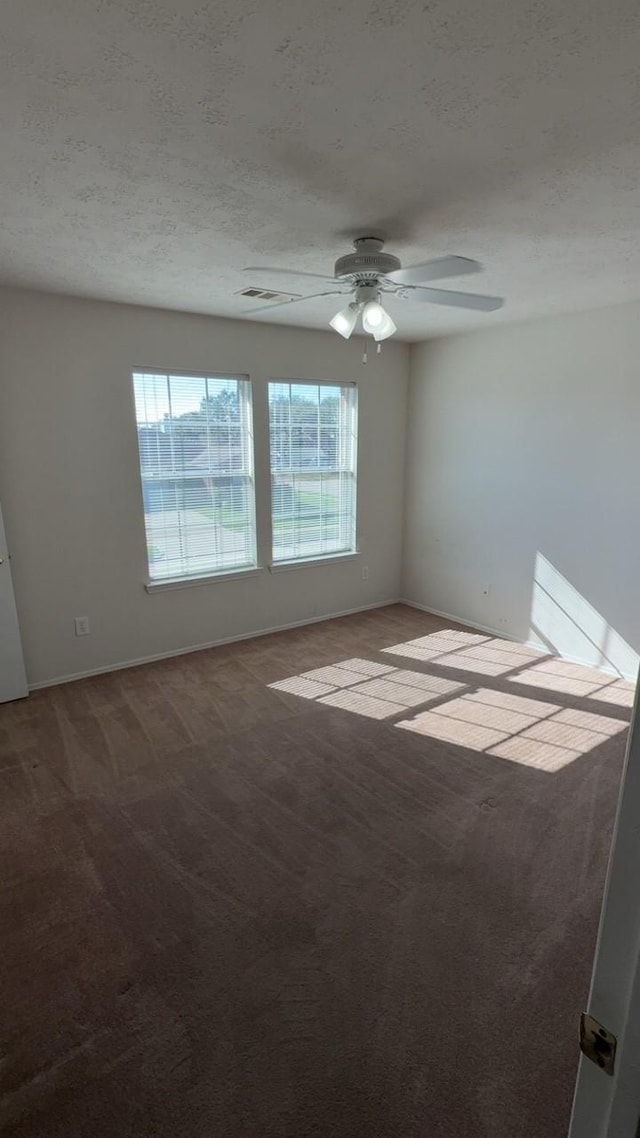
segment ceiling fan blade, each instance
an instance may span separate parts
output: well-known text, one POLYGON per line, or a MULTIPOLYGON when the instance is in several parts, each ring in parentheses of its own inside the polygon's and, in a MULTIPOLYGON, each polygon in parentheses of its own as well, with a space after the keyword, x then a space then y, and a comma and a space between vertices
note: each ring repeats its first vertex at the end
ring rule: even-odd
POLYGON ((406 298, 418 302, 463 308, 473 310, 490 312, 502 308, 505 302, 504 298, 456 291, 409 286, 411 290, 406 293, 406 298))
POLYGON ((336 278, 332 276, 328 276, 285 268, 264 266, 250 266, 245 268, 241 271, 264 274, 273 274, 284 275, 290 277, 301 277, 330 282, 335 282, 336 278))
POLYGON ((351 289, 347 292, 340 290, 330 290, 328 291, 283 301, 274 304, 262 305, 258 307, 243 311, 242 315, 247 315, 256 314, 282 307, 289 307, 290 305, 313 299, 327 296, 340 295, 340 296, 351 295, 351 289))
POLYGON ((447 256, 442 258, 395 270, 386 275, 387 279, 397 284, 408 285, 417 285, 426 282, 478 272, 482 270, 481 264, 473 259, 455 256, 447 256))

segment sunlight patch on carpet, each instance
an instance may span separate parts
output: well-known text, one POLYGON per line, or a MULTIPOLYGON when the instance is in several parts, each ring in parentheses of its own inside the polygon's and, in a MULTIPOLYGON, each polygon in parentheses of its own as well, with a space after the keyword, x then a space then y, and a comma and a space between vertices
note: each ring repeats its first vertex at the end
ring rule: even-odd
POLYGON ((481 689, 447 701, 410 719, 398 722, 395 726, 429 738, 458 745, 540 770, 553 773, 590 751, 614 735, 626 730, 627 724, 623 721, 535 700, 517 697, 486 689, 481 689))
POLYGON ((464 684, 448 679, 358 658, 354 658, 316 669, 270 684, 272 689, 340 708, 374 719, 382 719, 400 714, 413 707, 434 702, 454 693, 464 690, 464 684))

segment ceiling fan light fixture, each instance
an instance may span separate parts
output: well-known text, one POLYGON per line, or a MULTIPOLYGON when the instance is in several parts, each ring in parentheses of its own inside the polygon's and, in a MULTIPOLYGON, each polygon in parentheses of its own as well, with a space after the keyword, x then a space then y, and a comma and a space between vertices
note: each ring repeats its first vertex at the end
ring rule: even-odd
POLYGON ((361 306, 354 302, 352 302, 337 313, 330 321, 330 326, 344 338, 349 339, 354 331, 358 318, 361 306))
POLYGON ((366 302, 364 307, 362 321, 364 330, 371 335, 378 342, 388 338, 396 332, 397 328, 393 320, 377 299, 366 302))
POLYGON ((383 327, 386 315, 385 311, 381 304, 376 300, 371 300, 366 302, 363 311, 363 327, 366 332, 373 335, 383 327))
POLYGON ((373 333, 374 340, 379 343, 381 341, 385 340, 394 334, 397 330, 397 326, 389 314, 385 310, 385 319, 382 326, 378 330, 373 333))

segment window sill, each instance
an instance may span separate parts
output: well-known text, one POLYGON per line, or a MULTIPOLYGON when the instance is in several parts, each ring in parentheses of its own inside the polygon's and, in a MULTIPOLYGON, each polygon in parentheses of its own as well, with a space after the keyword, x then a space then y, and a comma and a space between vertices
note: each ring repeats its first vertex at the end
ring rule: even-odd
POLYGON ((202 586, 221 581, 239 580, 257 576, 263 571, 261 566, 252 566, 245 569, 236 569, 225 572, 212 573, 199 576, 161 579, 144 582, 145 591, 150 594, 165 591, 202 586))
POLYGON ((310 558, 304 558, 293 560, 271 563, 268 567, 270 572, 274 573, 310 567, 319 567, 328 563, 333 563, 348 562, 354 560, 361 555, 357 550, 353 552, 345 552, 310 558))

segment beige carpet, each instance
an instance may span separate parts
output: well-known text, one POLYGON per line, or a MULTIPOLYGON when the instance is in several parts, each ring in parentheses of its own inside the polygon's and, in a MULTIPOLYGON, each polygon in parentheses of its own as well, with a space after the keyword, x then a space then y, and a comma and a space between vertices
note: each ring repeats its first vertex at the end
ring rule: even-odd
POLYGON ((28 700, 0 708, 0 1037, 1 1133, 19 1138, 414 1138, 565 1138, 576 1064, 578 1019, 585 1002, 632 693, 631 685, 445 624, 401 605, 36 693, 28 700))

